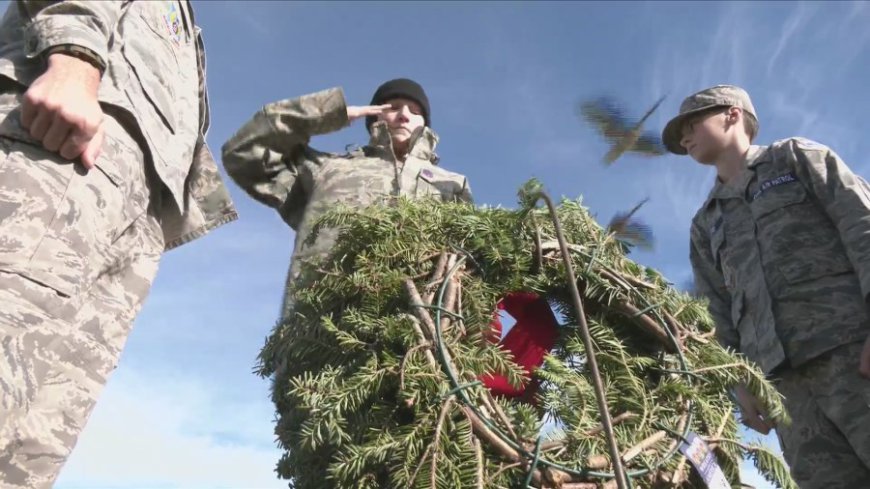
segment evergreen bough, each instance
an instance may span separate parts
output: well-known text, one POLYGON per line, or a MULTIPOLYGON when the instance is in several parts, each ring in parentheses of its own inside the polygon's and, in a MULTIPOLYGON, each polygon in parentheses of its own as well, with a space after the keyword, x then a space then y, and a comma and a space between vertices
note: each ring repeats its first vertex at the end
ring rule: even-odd
POLYGON ((544 192, 534 179, 520 189, 518 210, 399 198, 389 204, 359 209, 336 207, 318 222, 310 239, 325 228, 342 230, 328 258, 303 264, 301 276, 293 286, 293 311, 276 326, 260 354, 259 375, 272 377, 272 395, 277 411, 276 435, 284 452, 276 472, 299 489, 554 487, 584 489, 618 487, 611 455, 614 444, 632 487, 703 487, 677 448, 682 436, 691 430, 707 440, 732 484, 738 485, 740 460, 750 458, 765 478, 783 488, 796 488, 781 460, 765 448, 737 443, 737 425, 728 391, 741 381, 759 398, 776 423, 789 423, 779 395, 755 365, 715 342, 712 320, 704 302, 673 288, 660 274, 625 257, 630 247, 597 223, 580 201, 563 199, 555 208, 582 302, 583 316, 579 318, 551 211, 536 205, 544 192), (560 338, 535 375, 541 381, 535 404, 493 397, 478 379, 485 373, 499 373, 518 387, 525 374, 503 350, 486 339, 497 301, 511 291, 532 291, 546 298, 561 319, 560 338), (604 423, 581 327, 586 322, 608 414, 604 423))

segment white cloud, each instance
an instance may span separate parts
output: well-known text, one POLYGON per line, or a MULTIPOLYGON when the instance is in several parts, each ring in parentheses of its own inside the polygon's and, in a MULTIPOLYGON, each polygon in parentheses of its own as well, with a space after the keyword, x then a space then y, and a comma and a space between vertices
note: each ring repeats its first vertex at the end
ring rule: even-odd
POLYGON ((781 55, 799 29, 811 13, 804 10, 802 3, 798 3, 792 13, 782 26, 782 30, 773 53, 770 57, 767 68, 767 75, 772 76, 781 55))
POLYGON ((133 371, 129 368, 120 370, 110 383, 95 410, 57 484, 58 489, 87 488, 91 489, 176 487, 188 489, 201 488, 263 489, 287 487, 287 483, 277 479, 273 469, 281 453, 272 443, 272 406, 266 401, 235 402, 227 400, 229 396, 218 388, 204 385, 196 379, 133 371))

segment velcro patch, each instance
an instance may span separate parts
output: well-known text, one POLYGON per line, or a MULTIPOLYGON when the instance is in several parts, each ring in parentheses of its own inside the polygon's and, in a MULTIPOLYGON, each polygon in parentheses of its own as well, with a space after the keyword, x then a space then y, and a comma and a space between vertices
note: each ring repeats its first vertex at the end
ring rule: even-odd
POLYGON ((793 171, 785 174, 765 181, 760 184, 758 190, 751 196, 751 201, 754 201, 762 195, 766 191, 772 188, 785 184, 799 182, 793 171))

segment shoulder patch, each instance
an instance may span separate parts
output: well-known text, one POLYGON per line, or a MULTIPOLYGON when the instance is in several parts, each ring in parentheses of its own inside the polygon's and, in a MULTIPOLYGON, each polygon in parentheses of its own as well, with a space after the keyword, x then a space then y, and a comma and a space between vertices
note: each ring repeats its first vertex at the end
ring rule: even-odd
POLYGON ((794 172, 789 172, 767 180, 762 182, 757 190, 750 198, 750 202, 754 202, 756 200, 766 191, 774 187, 786 184, 798 182, 797 177, 794 172))

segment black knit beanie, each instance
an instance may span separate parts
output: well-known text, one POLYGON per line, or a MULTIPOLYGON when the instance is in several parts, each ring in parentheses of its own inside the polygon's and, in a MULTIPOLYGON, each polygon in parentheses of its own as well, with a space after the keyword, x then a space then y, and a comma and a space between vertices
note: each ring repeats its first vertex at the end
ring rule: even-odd
MULTIPOLYGON (((370 105, 379 105, 393 98, 401 97, 415 101, 420 105, 426 126, 430 126, 430 109, 428 97, 421 86, 415 81, 405 78, 401 78, 388 81, 379 86, 372 98, 370 105)), ((371 125, 377 120, 377 116, 371 115, 366 117, 366 127, 371 132, 371 125)))

